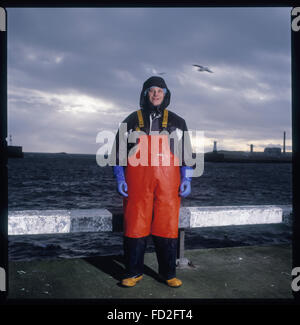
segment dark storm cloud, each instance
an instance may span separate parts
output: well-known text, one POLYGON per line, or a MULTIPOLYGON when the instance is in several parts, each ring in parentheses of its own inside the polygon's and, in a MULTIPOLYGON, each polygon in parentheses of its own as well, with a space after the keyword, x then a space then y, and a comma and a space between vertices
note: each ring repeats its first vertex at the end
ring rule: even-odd
POLYGON ((288 8, 187 8, 173 9, 169 8, 55 9, 8 9, 8 57, 9 107, 12 111, 10 124, 13 132, 20 135, 28 131, 20 121, 27 116, 26 124, 30 124, 43 139, 43 123, 50 115, 56 132, 63 134, 77 134, 79 124, 84 131, 81 135, 88 143, 96 135, 96 131, 104 128, 113 130, 130 111, 137 108, 140 90, 145 79, 158 72, 166 72, 165 79, 172 93, 172 106, 176 112, 185 117, 190 128, 203 130, 211 137, 244 139, 279 139, 283 128, 290 128, 290 24, 288 8), (196 63, 208 66, 213 70, 213 74, 201 73, 191 66, 196 63), (87 96, 86 105, 77 103, 81 96, 87 96), (72 112, 72 107, 78 111, 85 125, 72 112), (62 116, 66 118, 69 111, 69 117, 64 124, 60 123, 62 116), (38 114, 30 106, 40 106, 38 114), (108 107, 112 113, 111 117, 107 112, 108 107), (34 90, 40 91, 39 95, 34 94, 34 90), (33 115, 42 117, 34 120, 33 115), (64 112, 63 107, 70 106, 64 112), (68 97, 64 94, 75 94, 68 97))

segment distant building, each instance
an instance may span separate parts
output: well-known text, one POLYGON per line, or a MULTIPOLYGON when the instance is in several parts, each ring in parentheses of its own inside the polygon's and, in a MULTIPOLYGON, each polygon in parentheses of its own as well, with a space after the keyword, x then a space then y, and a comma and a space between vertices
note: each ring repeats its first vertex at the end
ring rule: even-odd
POLYGON ((275 156, 280 156, 281 154, 281 148, 277 147, 267 147, 269 148, 265 148, 264 151, 265 154, 275 156))
POLYGON ((217 141, 214 141, 213 152, 217 152, 217 141))
POLYGON ((22 149, 22 146, 7 146, 7 157, 12 158, 23 158, 24 156, 22 149))

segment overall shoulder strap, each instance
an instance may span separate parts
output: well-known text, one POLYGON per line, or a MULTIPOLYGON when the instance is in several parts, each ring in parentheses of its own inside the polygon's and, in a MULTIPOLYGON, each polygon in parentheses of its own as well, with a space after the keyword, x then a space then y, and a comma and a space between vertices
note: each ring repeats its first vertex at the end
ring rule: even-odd
POLYGON ((140 108, 137 112, 139 125, 139 129, 142 129, 140 128, 144 127, 144 122, 141 109, 140 108))
POLYGON ((165 108, 164 112, 162 124, 162 127, 165 128, 167 127, 168 119, 168 110, 166 109, 165 108))

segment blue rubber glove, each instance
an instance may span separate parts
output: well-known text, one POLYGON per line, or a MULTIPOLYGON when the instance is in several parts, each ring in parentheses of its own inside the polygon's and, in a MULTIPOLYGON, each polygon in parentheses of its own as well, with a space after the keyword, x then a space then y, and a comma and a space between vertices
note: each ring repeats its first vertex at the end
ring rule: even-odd
POLYGON ((188 196, 191 192, 191 182, 192 178, 187 176, 190 172, 191 173, 192 168, 187 166, 184 166, 180 168, 181 178, 180 191, 179 195, 184 198, 188 196))
POLYGON ((122 166, 114 166, 113 168, 114 176, 116 177, 117 183, 117 187, 118 191, 122 196, 127 197, 128 197, 128 194, 126 193, 128 190, 127 184, 125 180, 124 171, 124 167, 122 166))

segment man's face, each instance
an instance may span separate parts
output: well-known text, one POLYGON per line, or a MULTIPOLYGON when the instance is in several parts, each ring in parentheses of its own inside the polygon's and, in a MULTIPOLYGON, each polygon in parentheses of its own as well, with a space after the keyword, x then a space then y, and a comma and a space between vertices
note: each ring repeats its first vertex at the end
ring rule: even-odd
POLYGON ((151 103, 155 106, 159 106, 163 102, 164 96, 164 92, 162 88, 158 87, 151 87, 148 92, 149 99, 151 103))

